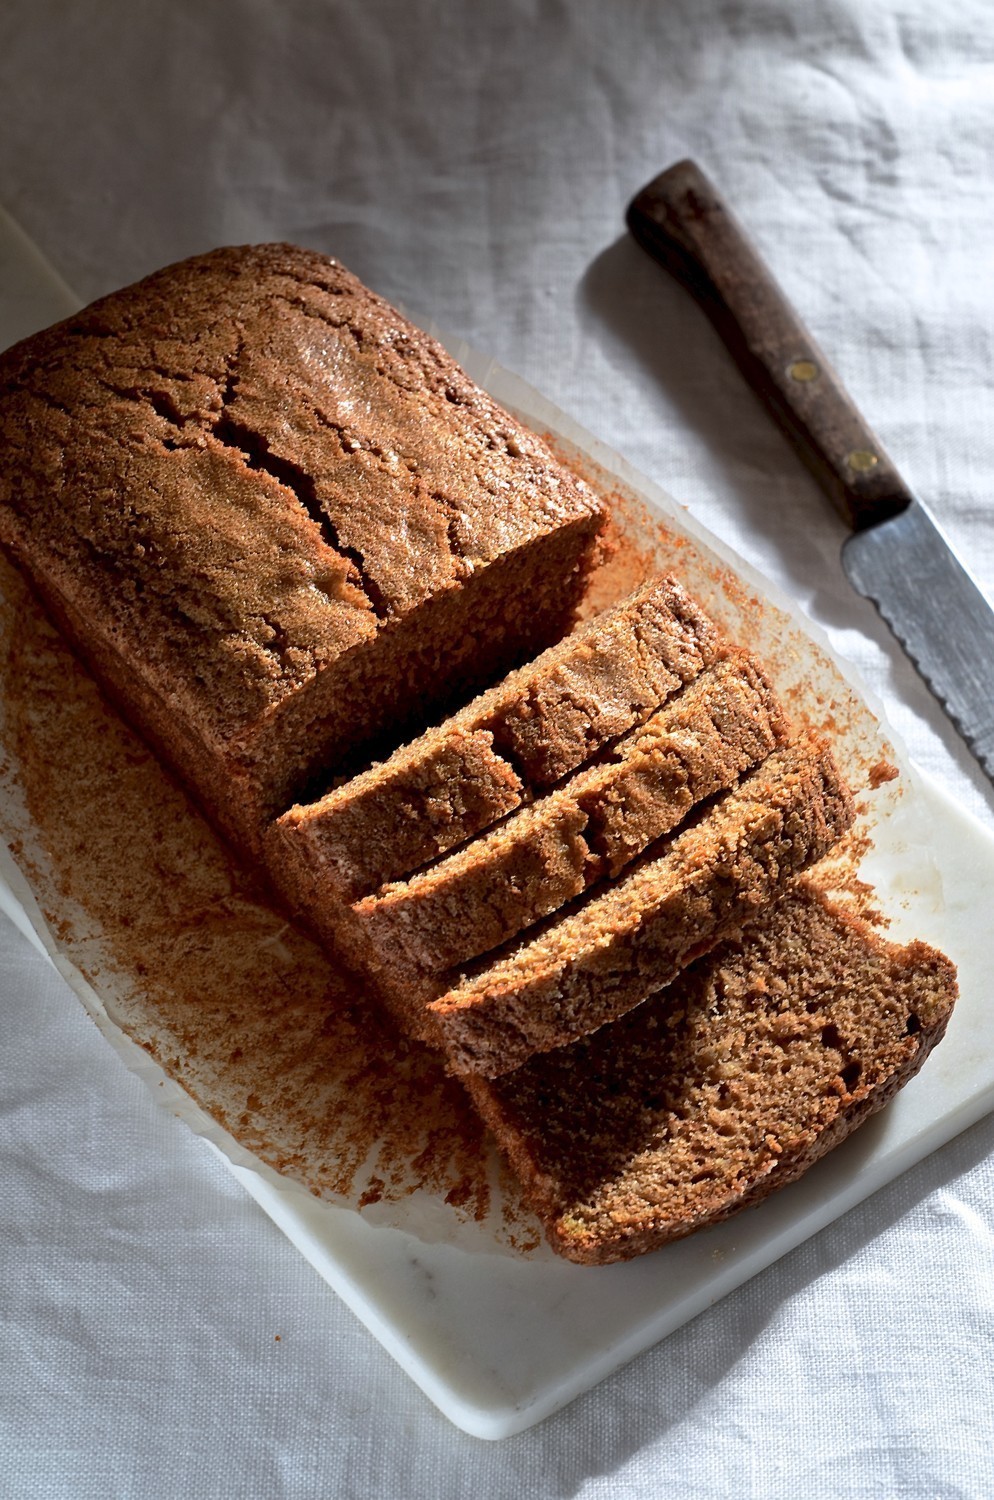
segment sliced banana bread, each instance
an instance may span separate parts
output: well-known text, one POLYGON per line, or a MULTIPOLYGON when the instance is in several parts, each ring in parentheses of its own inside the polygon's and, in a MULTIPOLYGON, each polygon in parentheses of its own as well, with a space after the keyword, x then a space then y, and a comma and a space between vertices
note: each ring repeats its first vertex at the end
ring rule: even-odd
POLYGON ((305 912, 325 900, 353 902, 389 881, 401 879, 492 823, 580 765, 615 737, 625 733, 714 661, 720 649, 717 631, 700 608, 674 579, 662 577, 645 584, 613 608, 593 618, 440 725, 310 805, 294 806, 277 821, 270 841, 269 862, 282 889, 296 892, 296 905, 305 912))
MULTIPOLYGON (((501 952, 481 961, 428 1006, 426 1034, 437 1038, 453 1071, 498 1076, 519 1066, 535 1053, 560 1047, 622 1015, 670 981, 701 953, 756 918, 794 876, 824 855, 853 822, 853 802, 827 745, 808 739, 778 750, 672 839, 649 851, 616 881, 606 883, 501 952)), ((382 987, 413 1027, 419 1024, 417 993, 387 975, 382 987)))
POLYGON ((453 968, 497 947, 574 898, 604 874, 615 875, 658 838, 675 828, 695 804, 725 789, 787 739, 787 721, 766 674, 748 653, 733 651, 627 735, 612 743, 602 759, 577 771, 560 786, 407 881, 390 883, 354 906, 383 959, 433 973, 453 968))

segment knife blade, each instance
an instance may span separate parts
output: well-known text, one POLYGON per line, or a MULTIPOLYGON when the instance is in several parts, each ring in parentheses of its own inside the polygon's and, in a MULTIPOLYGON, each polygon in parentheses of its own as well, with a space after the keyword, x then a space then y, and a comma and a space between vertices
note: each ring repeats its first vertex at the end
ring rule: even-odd
POLYGON ((988 776, 994 782, 994 695, 989 684, 994 657, 994 611, 920 500, 915 497, 850 398, 837 375, 710 180, 693 161, 682 161, 657 176, 631 201, 625 218, 633 237, 687 289, 709 317, 747 381, 833 501, 852 533, 843 543, 840 560, 851 585, 874 604, 988 776))

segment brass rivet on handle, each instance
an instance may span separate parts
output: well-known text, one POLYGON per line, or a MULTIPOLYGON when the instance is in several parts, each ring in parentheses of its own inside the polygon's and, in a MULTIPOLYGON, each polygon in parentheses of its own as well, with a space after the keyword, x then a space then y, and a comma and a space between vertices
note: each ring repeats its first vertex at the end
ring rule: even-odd
POLYGON ((799 359, 789 365, 787 371, 790 378, 800 383, 808 383, 818 378, 820 371, 816 363, 807 359, 799 359))
POLYGON ((865 449, 858 449, 850 452, 846 457, 846 464, 857 473, 869 473, 879 462, 878 455, 871 450, 865 449))

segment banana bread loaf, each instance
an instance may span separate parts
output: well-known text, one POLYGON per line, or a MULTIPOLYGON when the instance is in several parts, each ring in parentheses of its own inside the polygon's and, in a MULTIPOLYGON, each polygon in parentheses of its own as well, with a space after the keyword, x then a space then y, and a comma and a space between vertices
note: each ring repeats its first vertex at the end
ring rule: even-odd
POLYGON ((814 742, 784 746, 784 718, 759 668, 721 643, 712 624, 672 578, 657 580, 568 636, 601 545, 604 505, 533 435, 469 381, 446 354, 334 261, 283 245, 218 251, 167 269, 0 355, 0 538, 103 685, 241 850, 263 859, 282 894, 368 972, 407 1029, 441 1047, 520 1173, 557 1249, 580 1262, 626 1258, 724 1216, 802 1170, 912 1074, 942 1031, 956 989, 949 964, 922 944, 896 950, 793 880, 849 826, 852 804, 828 750, 814 742), (423 727, 485 688, 482 695, 435 730, 423 727), (749 940, 713 949, 751 923, 749 940))
POLYGON ((612 1025, 564 1049, 537 1056, 516 1072, 494 1081, 475 1076, 464 1082, 518 1176, 555 1249, 571 1260, 591 1264, 630 1259, 727 1217, 796 1178, 885 1103, 915 1074, 944 1031, 957 994, 954 966, 923 942, 897 948, 833 906, 802 881, 739 942, 727 942, 686 970, 671 986, 612 1025))
POLYGON ((470 382, 443 350, 332 260, 288 245, 221 250, 165 269, 0 356, 0 540, 28 575, 67 635, 131 718, 183 777, 215 820, 244 847, 258 848, 262 822, 287 808, 310 779, 384 739, 393 746, 438 710, 491 682, 570 628, 605 518, 601 502, 552 458, 544 444, 470 382))

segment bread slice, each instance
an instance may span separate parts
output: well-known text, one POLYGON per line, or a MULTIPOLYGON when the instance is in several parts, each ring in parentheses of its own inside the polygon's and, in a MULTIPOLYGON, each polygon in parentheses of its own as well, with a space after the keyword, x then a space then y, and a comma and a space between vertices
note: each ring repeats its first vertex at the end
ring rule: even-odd
POLYGON ((570 1260, 593 1265, 635 1257, 728 1217, 796 1178, 884 1104, 915 1074, 944 1031, 956 997, 955 969, 947 959, 920 941, 898 948, 839 910, 802 881, 739 942, 727 942, 696 963, 671 986, 612 1025, 565 1049, 541 1055, 516 1072, 496 1081, 472 1076, 465 1085, 519 1178, 554 1247, 570 1260))
MULTIPOLYGON (((498 1076, 520 1066, 533 1054, 560 1047, 616 1019, 668 983, 696 957, 755 918, 782 891, 789 879, 822 857, 853 822, 853 802, 828 747, 812 738, 775 751, 759 768, 709 806, 690 827, 641 858, 627 872, 499 953, 482 961, 427 1007, 427 1034, 434 1032, 453 1072, 498 1076)), ((393 995, 412 1026, 418 1023, 416 995, 387 975, 382 987, 388 999, 393 995)))
POLYGON ((30 578, 66 634, 122 708, 194 790, 208 813, 244 847, 257 848, 262 823, 287 808, 313 775, 336 770, 386 736, 393 746, 444 708, 495 680, 570 628, 599 546, 604 504, 558 463, 545 445, 474 385, 440 347, 333 261, 289 245, 220 250, 168 268, 9 350, 0 360, 0 540, 30 578))
POLYGON ((641 852, 680 823, 695 804, 729 787, 787 739, 787 720, 764 671, 746 652, 733 651, 637 728, 611 745, 602 759, 577 771, 557 788, 407 881, 390 883, 354 907, 378 952, 400 964, 434 973, 453 968, 488 952, 582 893, 602 875, 616 875, 641 852))
POLYGON ((329 925, 321 907, 339 902, 354 902, 387 882, 401 879, 491 824, 586 761, 612 739, 625 733, 717 658, 719 634, 700 608, 674 579, 654 579, 510 676, 440 725, 314 803, 293 807, 276 822, 268 856, 275 880, 320 929, 329 925))

